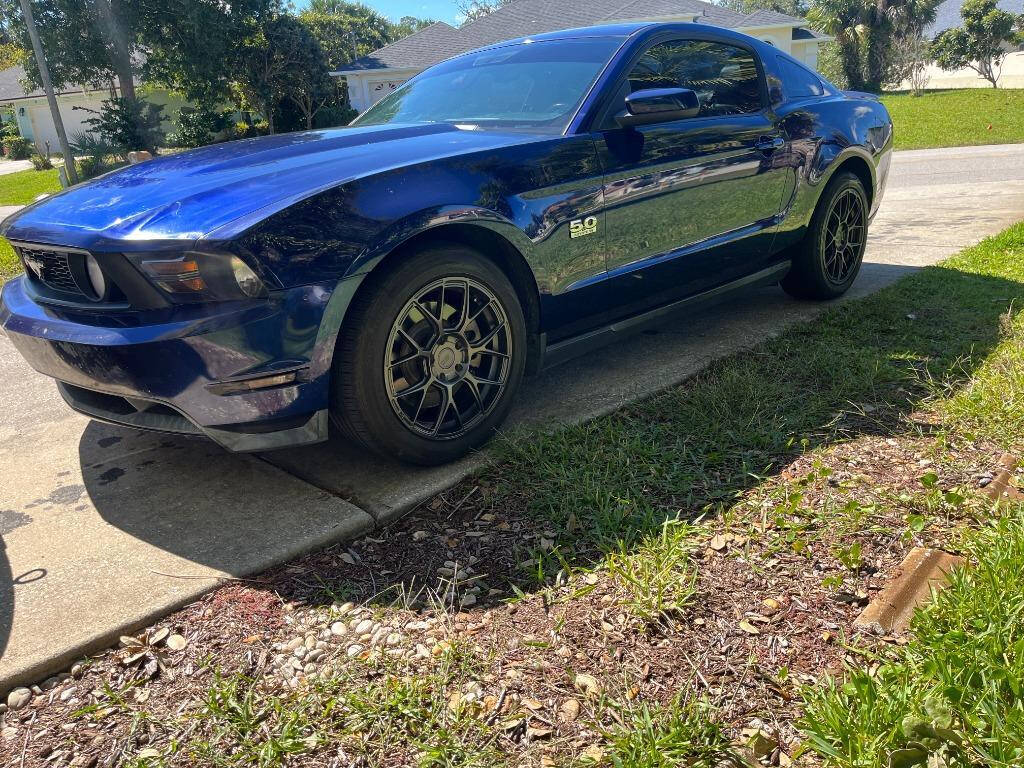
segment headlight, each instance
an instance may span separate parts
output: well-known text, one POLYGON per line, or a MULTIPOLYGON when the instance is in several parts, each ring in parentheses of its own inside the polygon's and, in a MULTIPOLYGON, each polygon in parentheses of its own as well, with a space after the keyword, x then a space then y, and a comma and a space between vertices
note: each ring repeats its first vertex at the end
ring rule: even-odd
POLYGON ((85 258, 87 275, 91 287, 97 300, 102 300, 106 298, 108 293, 108 284, 106 278, 95 257, 91 254, 87 254, 85 258))
POLYGON ((243 260, 237 256, 229 254, 191 252, 175 258, 153 255, 127 255, 151 281, 173 298, 180 301, 225 300, 262 297, 266 295, 266 287, 255 271, 243 260))

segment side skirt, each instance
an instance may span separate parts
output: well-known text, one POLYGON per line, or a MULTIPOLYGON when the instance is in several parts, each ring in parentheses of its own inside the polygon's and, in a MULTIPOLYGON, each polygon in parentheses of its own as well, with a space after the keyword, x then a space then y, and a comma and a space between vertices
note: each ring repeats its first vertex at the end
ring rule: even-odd
POLYGON ((547 345, 542 334, 541 341, 541 368, 550 368, 653 326, 662 324, 676 314, 681 314, 715 303, 743 290, 776 283, 784 277, 791 267, 789 260, 715 288, 613 323, 552 345, 547 345))

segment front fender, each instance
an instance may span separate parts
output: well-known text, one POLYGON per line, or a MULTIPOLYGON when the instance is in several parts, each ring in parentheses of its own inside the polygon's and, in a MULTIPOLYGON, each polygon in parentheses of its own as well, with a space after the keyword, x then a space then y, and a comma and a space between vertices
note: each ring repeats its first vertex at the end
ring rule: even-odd
POLYGON ((509 219, 494 210, 472 205, 449 205, 434 207, 411 214, 395 222, 377 235, 351 263, 345 276, 364 275, 372 270, 387 256, 412 239, 434 231, 440 233, 444 227, 454 225, 468 225, 487 230, 501 237, 521 254, 528 259, 533 246, 531 239, 509 219))

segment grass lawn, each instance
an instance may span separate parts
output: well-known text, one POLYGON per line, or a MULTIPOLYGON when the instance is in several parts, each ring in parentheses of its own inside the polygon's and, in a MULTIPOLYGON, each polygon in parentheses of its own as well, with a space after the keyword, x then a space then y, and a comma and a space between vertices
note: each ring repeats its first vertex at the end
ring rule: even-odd
MULTIPOLYGON (((45 171, 30 170, 0 175, 0 205, 26 205, 34 201, 37 196, 44 193, 54 193, 60 191, 60 187, 57 169, 45 171)), ((10 245, 4 240, 0 240, 0 283, 21 272, 20 262, 10 245)))
POLYGON ((1001 453, 1024 444, 1024 223, 937 266, 922 269, 874 296, 837 306, 819 318, 713 365, 682 385, 584 425, 506 435, 492 464, 389 528, 226 586, 98 658, 22 719, 8 718, 10 754, 103 756, 112 749, 130 766, 321 766, 712 768, 758 764, 874 768, 909 765, 1019 766, 1024 743, 1020 706, 1024 629, 1020 618, 1024 568, 1024 506, 1010 507, 999 520, 978 487, 1001 453), (911 636, 897 640, 853 634, 852 620, 893 573, 911 545, 958 550, 972 565, 915 620, 911 636), (161 645, 168 631, 181 633, 173 650, 161 645))
POLYGON ((903 93, 884 94, 882 98, 894 121, 897 149, 913 149, 1024 142, 1024 89, 962 89, 958 90, 929 91, 920 96, 903 93))
POLYGON ((0 175, 0 205, 26 205, 34 201, 37 196, 44 193, 55 193, 61 190, 57 168, 45 171, 26 170, 8 174, 0 175))
POLYGON ((6 240, 0 239, 0 285, 6 280, 20 273, 22 270, 21 264, 13 249, 6 240))

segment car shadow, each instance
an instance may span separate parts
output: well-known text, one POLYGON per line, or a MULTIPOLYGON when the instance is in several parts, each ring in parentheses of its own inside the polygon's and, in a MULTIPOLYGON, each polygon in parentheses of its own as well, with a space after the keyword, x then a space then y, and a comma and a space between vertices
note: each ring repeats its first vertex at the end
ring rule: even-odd
MULTIPOLYGON (((751 425, 749 433, 723 434, 716 420, 722 412, 748 413, 750 404, 739 399, 717 401, 704 420, 688 426, 693 434, 722 435, 712 452, 679 460, 717 462, 714 486, 686 483, 686 468, 665 461, 659 471, 678 475, 674 493, 664 493, 673 483, 651 477, 651 488, 640 489, 601 465, 611 459, 642 462, 651 445, 640 439, 633 455, 627 450, 602 457, 586 435, 622 435, 613 424, 622 417, 614 415, 565 439, 534 449, 529 432, 516 436, 519 474, 512 476, 499 465, 492 472, 472 477, 435 497, 410 516, 360 542, 354 551, 344 544, 313 553, 265 575, 277 594, 294 603, 318 605, 340 600, 409 604, 443 592, 445 570, 452 562, 476 564, 474 576, 502 591, 488 600, 486 588, 474 611, 536 588, 561 568, 589 567, 602 559, 609 545, 608 529, 603 527, 608 505, 571 484, 580 477, 565 467, 563 456, 548 462, 548 451, 578 450, 581 463, 592 457, 595 473, 612 478, 604 491, 610 500, 659 493, 651 514, 628 513, 611 528, 627 551, 681 511, 684 517, 704 514, 710 506, 724 509, 740 494, 773 477, 803 453, 866 436, 919 435, 934 431, 934 424, 915 422, 911 404, 939 380, 954 389, 965 384, 1001 340, 1001 317, 1019 310, 1024 284, 988 276, 941 269, 943 291, 924 296, 907 312, 894 300, 894 319, 917 324, 914 334, 856 338, 850 343, 871 351, 876 361, 894 361, 914 369, 915 375, 879 393, 866 413, 842 396, 816 403, 813 411, 823 416, 807 421, 806 402, 822 393, 809 390, 770 412, 771 423, 751 425), (972 302, 976 319, 951 336, 947 308, 949 300, 972 302), (767 444, 766 431, 790 428, 807 442, 767 444), (543 562, 537 558, 544 541, 558 553, 543 562), (837 426, 836 413, 844 414, 837 426)), ((786 356, 783 366, 763 355, 749 357, 747 375, 806 381, 803 359, 795 352, 786 356)), ((684 406, 687 397, 700 397, 685 384, 664 400, 665 407, 684 406)), ((837 367, 846 364, 854 352, 837 339, 837 367)), ((652 426, 651 436, 672 423, 667 416, 664 425, 652 426)))
MULTIPOLYGON (((186 559, 231 572, 237 562, 279 562, 302 549, 303 530, 325 524, 284 486, 295 478, 262 460, 228 454, 207 441, 155 437, 92 423, 79 441, 83 478, 93 503, 106 522, 152 545, 186 559), (134 464, 111 466, 100 447, 114 435, 128 441, 121 448, 134 464)), ((471 557, 492 567, 488 582, 525 590, 535 586, 536 577, 515 566, 535 553, 538 540, 566 521, 547 519, 526 503, 522 493, 496 493, 485 477, 473 476, 448 488, 467 471, 452 475, 450 469, 413 469, 371 459, 349 446, 334 443, 280 454, 297 466, 318 455, 323 460, 317 470, 337 496, 359 498, 360 471, 373 471, 380 481, 431 501, 411 517, 374 536, 379 554, 356 567, 340 555, 346 544, 309 554, 296 565, 266 575, 275 590, 291 601, 318 603, 343 595, 351 599, 390 598, 436 580, 436 570, 448 560, 471 557), (452 546, 453 535, 487 514, 500 514, 511 534, 464 538, 452 546), (412 527, 435 529, 435 535, 411 539, 412 527)), ((771 288, 687 320, 685 331, 676 322, 545 373, 528 387, 522 405, 529 409, 534 393, 582 377, 583 383, 560 393, 563 412, 585 391, 603 386, 598 374, 609 365, 637 376, 662 364, 667 335, 701 335, 694 357, 698 368, 721 353, 721 322, 743 316, 735 351, 750 347, 779 326, 780 312, 789 326, 820 311, 820 307, 793 301, 771 288)), ((961 296, 975 305, 977 319, 962 338, 950 338, 944 325, 945 307, 938 297, 926 297, 913 322, 929 324, 934 334, 859 340, 879 360, 929 361, 939 354, 957 362, 938 372, 955 384, 965 382, 1000 340, 1000 316, 1024 296, 1024 286, 1016 282, 943 269, 944 296, 961 296)), ((801 424, 799 432, 813 437, 804 447, 779 449, 733 435, 712 497, 723 500, 752 486, 751 467, 770 468, 758 474, 771 476, 800 453, 826 443, 906 428, 910 412, 906 390, 894 389, 878 402, 870 418, 849 418, 838 433, 829 420, 806 424, 798 397, 772 416, 782 423, 801 424)), ((666 500, 666 508, 698 511, 709 500, 708 489, 681 485, 676 497, 666 500)), ((586 523, 576 535, 567 566, 580 565, 599 555, 599 541, 588 539, 586 523)), ((915 269, 908 267, 869 265, 859 295, 915 269)), ((754 355, 752 365, 764 365, 764 376, 801 379, 805 371, 799 355, 790 355, 783 370, 754 355)), ((656 529, 664 518, 644 518, 630 539, 656 529)), ((840 398, 818 409, 831 414, 849 409, 850 403, 840 398)), ((708 412, 706 424, 697 424, 693 432, 715 434, 714 412, 708 412)), ((540 455, 531 482, 561 482, 545 476, 540 455)), ((500 448, 470 462, 469 469, 500 454, 500 448)), ((719 403, 720 408, 742 410, 747 402, 719 403)), ((579 518, 598 513, 581 505, 579 518)), ((844 349, 837 349, 837 365, 844 365, 844 349)), ((558 402, 544 406, 557 414, 558 402)), ((307 552, 324 542, 308 542, 307 552)), ((555 426, 556 417, 541 428, 555 426)), ((806 397, 821 396, 809 389, 806 397)))

